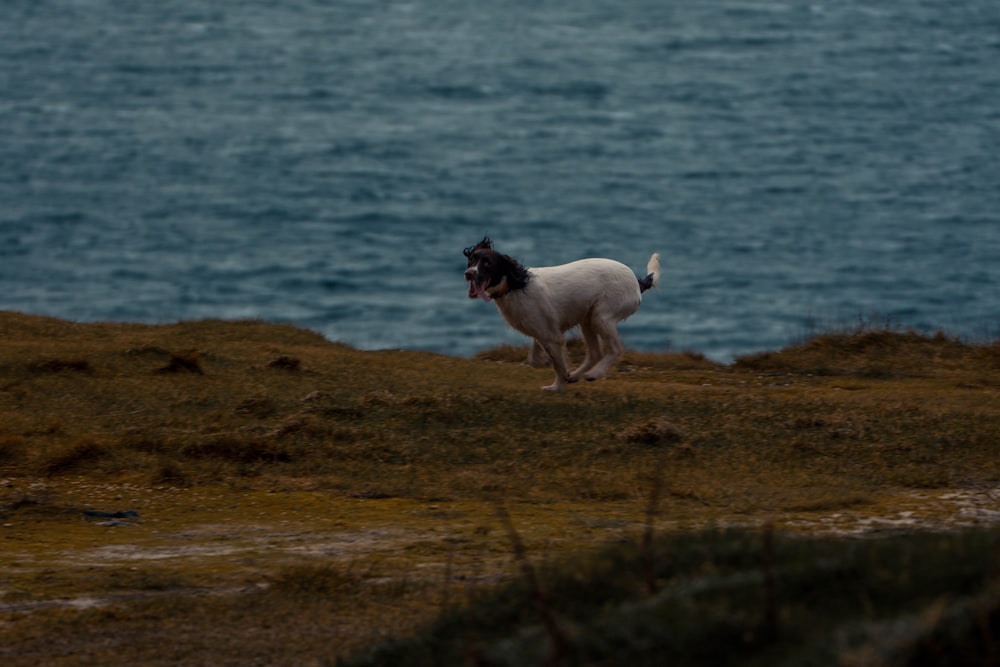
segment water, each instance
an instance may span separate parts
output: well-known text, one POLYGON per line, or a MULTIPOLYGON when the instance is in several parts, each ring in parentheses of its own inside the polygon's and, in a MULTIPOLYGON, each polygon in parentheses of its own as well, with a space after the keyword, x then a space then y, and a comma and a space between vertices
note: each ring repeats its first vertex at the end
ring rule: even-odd
POLYGON ((489 233, 499 248, 529 265, 555 264, 586 256, 614 256, 641 272, 652 250, 663 254, 664 280, 622 329, 627 345, 641 350, 693 349, 718 359, 783 346, 818 322, 835 324, 873 313, 896 324, 978 338, 1000 333, 1000 5, 993 0, 860 0, 816 1, 546 0, 542 2, 247 0, 124 2, 109 0, 9 0, 0 23, 0 308, 80 320, 162 322, 211 317, 289 321, 362 348, 420 349, 462 355, 523 337, 505 328, 494 306, 467 299, 461 250, 489 233))

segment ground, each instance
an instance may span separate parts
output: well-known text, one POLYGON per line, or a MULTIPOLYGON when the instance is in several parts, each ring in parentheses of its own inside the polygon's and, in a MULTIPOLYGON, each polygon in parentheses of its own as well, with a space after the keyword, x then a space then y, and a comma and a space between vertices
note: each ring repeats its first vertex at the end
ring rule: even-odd
POLYGON ((629 354, 608 380, 574 385, 557 397, 539 391, 551 372, 522 365, 527 348, 499 348, 469 360, 415 352, 362 352, 326 341, 312 332, 259 322, 192 322, 166 326, 83 324, 0 312, 0 577, 0 652, 5 664, 326 664, 389 637, 402 636, 520 575, 508 528, 513 526, 534 563, 660 535, 729 526, 772 529, 784 535, 855 537, 1000 524, 1000 346, 898 332, 846 331, 721 366, 692 353, 629 354))

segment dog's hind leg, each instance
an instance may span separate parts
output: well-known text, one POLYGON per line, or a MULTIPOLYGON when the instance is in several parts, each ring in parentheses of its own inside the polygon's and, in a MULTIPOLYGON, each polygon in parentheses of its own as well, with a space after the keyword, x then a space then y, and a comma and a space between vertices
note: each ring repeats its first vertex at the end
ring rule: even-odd
POLYGON ((603 355, 600 359, 585 375, 585 380, 592 381, 603 377, 624 352, 624 346, 618 334, 616 325, 613 321, 595 316, 592 321, 594 326, 596 335, 600 339, 603 355))
POLYGON ((575 381, 575 379, 571 378, 567 370, 566 350, 565 341, 561 334, 556 338, 538 341, 550 358, 556 375, 554 384, 543 387, 544 390, 553 391, 561 391, 566 383, 575 381))
POLYGON ((582 321, 580 326, 581 332, 585 345, 585 358, 578 368, 575 369, 570 376, 570 381, 577 381, 601 359, 601 348, 600 339, 595 332, 593 327, 589 319, 582 321))
POLYGON ((527 358, 527 363, 534 368, 542 368, 550 366, 551 364, 549 356, 537 339, 532 339, 532 343, 529 350, 527 358))

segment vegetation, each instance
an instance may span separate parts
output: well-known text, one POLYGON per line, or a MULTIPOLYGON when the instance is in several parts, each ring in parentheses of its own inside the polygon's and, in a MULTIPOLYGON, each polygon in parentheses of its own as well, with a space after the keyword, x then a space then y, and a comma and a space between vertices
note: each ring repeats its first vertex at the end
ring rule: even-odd
POLYGON ((430 628, 411 639, 386 642, 345 665, 433 666, 443 664, 516 665, 807 665, 811 664, 988 665, 1000 660, 1000 589, 996 569, 1000 535, 997 531, 898 536, 872 541, 783 538, 743 530, 673 535, 654 542, 655 587, 649 588, 642 569, 643 554, 633 545, 616 545, 585 557, 547 565, 536 581, 524 579, 483 597, 468 608, 444 615, 430 628), (542 600, 543 609, 527 604, 525 600, 542 600))
POLYGON ((260 322, 189 322, 171 325, 81 324, 0 312, 0 630, 0 659, 5 665, 324 664, 364 655, 380 642, 414 633, 437 646, 432 621, 471 628, 448 650, 457 663, 472 658, 503 663, 506 655, 551 658, 524 572, 548 562, 568 577, 563 582, 542 567, 553 623, 566 631, 565 662, 613 663, 619 657, 642 662, 643 645, 662 655, 667 639, 628 624, 645 617, 695 625, 675 651, 700 656, 697 634, 716 622, 735 629, 728 656, 746 648, 746 631, 761 661, 802 649, 817 662, 880 660, 910 644, 870 644, 865 638, 887 623, 915 641, 940 628, 976 657, 997 649, 969 639, 965 621, 995 623, 996 607, 978 611, 997 574, 985 566, 964 570, 947 553, 969 553, 976 564, 997 556, 995 531, 928 537, 925 532, 989 526, 1000 517, 1000 346, 876 329, 840 332, 722 366, 695 354, 629 354, 609 380, 571 386, 560 396, 541 392, 550 371, 522 365, 527 348, 497 348, 472 359, 399 351, 361 352, 297 328, 260 322), (776 636, 759 639, 762 527, 773 526, 776 636), (902 576, 890 603, 858 601, 858 592, 885 569, 902 576), (811 585, 829 601, 830 615, 805 614, 811 585), (595 597, 567 592, 598 578, 616 589, 595 597), (619 559, 622 578, 586 574, 619 559), (616 635, 601 639, 602 614, 615 614, 616 635), (844 536, 901 534, 891 539, 859 543, 844 536), (729 576, 751 582, 743 593, 727 592, 729 576), (915 563, 926 558, 942 567, 877 566, 883 562, 915 563), (829 645, 831 627, 860 639, 829 645), (730 550, 759 565, 726 564, 730 550), (505 603, 519 608, 517 616, 501 623, 505 603), (731 620, 753 608, 749 626, 731 620), (810 652, 819 641, 833 653, 810 652))

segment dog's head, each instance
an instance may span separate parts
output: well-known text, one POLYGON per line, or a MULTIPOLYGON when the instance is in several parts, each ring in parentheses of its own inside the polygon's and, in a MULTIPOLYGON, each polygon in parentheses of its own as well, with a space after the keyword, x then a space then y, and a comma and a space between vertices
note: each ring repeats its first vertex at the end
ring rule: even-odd
POLYGON ((500 297, 512 290, 525 288, 529 279, 529 272, 515 260, 494 250, 491 240, 487 237, 475 245, 467 248, 463 251, 468 260, 468 266, 465 272, 465 278, 469 283, 469 298, 481 298, 485 301, 500 297))

